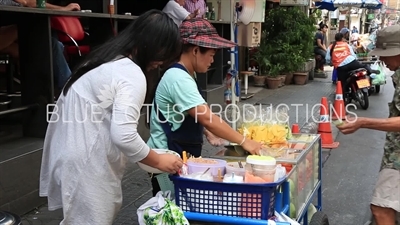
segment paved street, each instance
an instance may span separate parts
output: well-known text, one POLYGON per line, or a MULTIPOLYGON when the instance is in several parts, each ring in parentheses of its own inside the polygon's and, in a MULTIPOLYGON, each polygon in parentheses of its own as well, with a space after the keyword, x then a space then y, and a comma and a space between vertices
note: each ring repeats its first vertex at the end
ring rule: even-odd
MULTIPOLYGON (((382 154, 382 149, 385 133, 367 130, 360 131, 355 134, 346 136, 339 133, 334 129, 334 135, 340 143, 339 148, 332 150, 324 150, 324 158, 323 197, 324 212, 329 216, 330 224, 337 225, 362 225, 369 219, 368 206, 374 183, 376 179, 382 154)), ((325 79, 317 79, 304 86, 289 85, 276 90, 263 89, 252 98, 241 103, 250 104, 259 103, 277 105, 285 103, 290 106, 289 112, 291 123, 297 122, 300 126, 307 122, 311 122, 318 119, 319 107, 311 107, 314 105, 320 103, 321 97, 329 97, 329 101, 333 101, 333 94, 335 86, 331 84, 330 78, 325 79), (305 104, 298 107, 297 112, 294 104, 305 104)), ((114 224, 137 224, 136 209, 151 197, 151 186, 145 172, 140 170, 137 166, 132 166, 128 170, 123 180, 124 204, 114 224)), ((393 91, 389 81, 379 95, 370 96, 370 108, 366 111, 360 109, 356 111, 358 115, 377 117, 387 117, 387 103, 390 99, 393 91)), ((48 212, 45 206, 24 217, 24 223, 33 225, 40 224, 53 225, 58 224, 62 217, 62 211, 48 212)), ((214 154, 218 149, 205 144, 203 155, 208 156, 214 154)), ((250 92, 258 90, 252 88, 250 92)))
MULTIPOLYGON (((324 207, 323 211, 327 213, 331 224, 336 225, 364 225, 369 219, 370 215, 369 208, 369 204, 377 177, 381 161, 385 136, 384 132, 369 130, 361 130, 349 136, 339 133, 336 140, 340 142, 339 148, 330 151, 330 155, 324 167, 323 174, 323 203, 324 207)), ((367 117, 384 118, 388 116, 388 102, 390 102, 393 96, 392 78, 388 77, 387 82, 380 94, 370 96, 370 107, 366 110, 361 109, 353 110, 358 116, 367 117)))

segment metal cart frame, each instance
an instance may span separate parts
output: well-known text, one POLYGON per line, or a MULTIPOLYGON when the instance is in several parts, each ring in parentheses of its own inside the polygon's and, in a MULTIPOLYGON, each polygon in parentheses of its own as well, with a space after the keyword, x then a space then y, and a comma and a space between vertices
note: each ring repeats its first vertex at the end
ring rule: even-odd
MULTIPOLYGON (((304 225, 325 225, 329 224, 321 220, 324 218, 328 219, 324 213, 321 217, 321 213, 316 219, 314 216, 309 224, 308 217, 308 208, 316 196, 317 198, 317 205, 315 206, 318 212, 322 212, 322 155, 321 138, 318 139, 319 145, 319 150, 318 148, 319 156, 318 181, 305 203, 296 219, 296 221, 304 225)), ((236 224, 240 225, 244 224, 249 225, 265 225, 267 221, 265 220, 259 220, 246 218, 236 217, 224 216, 209 214, 190 212, 184 212, 185 216, 188 220, 196 221, 217 223, 228 224, 236 224)), ((276 198, 278 202, 282 202, 282 205, 278 204, 275 204, 275 211, 281 212, 288 215, 290 211, 290 189, 288 180, 281 184, 282 193, 276 194, 276 198)), ((290 225, 290 223, 286 222, 276 222, 277 225, 290 225)))

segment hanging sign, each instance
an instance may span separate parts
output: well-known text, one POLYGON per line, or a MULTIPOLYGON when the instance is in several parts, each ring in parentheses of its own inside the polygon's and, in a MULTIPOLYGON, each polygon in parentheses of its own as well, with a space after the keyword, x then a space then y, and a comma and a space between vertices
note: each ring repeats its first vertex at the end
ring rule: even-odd
POLYGON ((369 20, 375 19, 375 14, 368 14, 367 17, 368 21, 369 20))
POLYGON ((256 47, 260 44, 261 38, 261 23, 259 22, 253 22, 246 25, 240 23, 238 27, 238 46, 252 47, 256 47))
POLYGON ((280 5, 283 6, 309 6, 309 0, 280 0, 280 5))
POLYGON ((355 7, 360 8, 362 6, 363 2, 362 0, 333 0, 333 3, 335 7, 355 7))

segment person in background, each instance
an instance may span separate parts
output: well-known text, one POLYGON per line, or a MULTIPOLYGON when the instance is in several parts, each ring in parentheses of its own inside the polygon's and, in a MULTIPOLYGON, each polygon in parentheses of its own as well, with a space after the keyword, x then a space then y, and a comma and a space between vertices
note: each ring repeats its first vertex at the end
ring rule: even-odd
POLYGON ((57 91, 56 95, 57 99, 60 93, 61 93, 62 89, 70 77, 72 73, 70 68, 65 58, 64 53, 64 47, 63 43, 58 40, 58 38, 57 34, 52 34, 52 42, 53 64, 53 74, 55 79, 56 85, 58 90, 57 91))
POLYGON ((43 154, 40 175, 40 184, 39 195, 48 199, 48 210, 63 208, 63 219, 60 225, 111 225, 122 204, 122 193, 121 182, 128 162, 133 163, 140 162, 165 172, 175 174, 182 166, 182 159, 176 155, 168 154, 158 154, 147 146, 138 133, 138 123, 148 90, 155 86, 151 71, 163 65, 170 65, 172 61, 179 57, 182 45, 179 30, 172 20, 164 13, 158 10, 150 10, 131 22, 124 30, 88 54, 68 81, 56 105, 58 114, 53 114, 49 122, 43 148, 43 154))
POLYGON ((320 23, 320 28, 319 28, 315 35, 314 50, 314 54, 320 57, 320 60, 317 60, 316 71, 317 72, 322 72, 321 67, 322 69, 324 65, 326 61, 325 62, 326 51, 327 51, 325 43, 326 35, 326 34, 328 30, 328 26, 325 24, 320 23))
MULTIPOLYGON (((77 3, 71 3, 66 6, 60 6, 48 3, 46 3, 46 8, 49 9, 53 10, 72 11, 79 11, 80 9, 80 5, 77 3)), ((19 4, 19 6, 21 6, 34 8, 38 7, 36 5, 36 0, 0 0, 1 1, 13 1, 19 4)))
POLYGON ((351 45, 355 47, 355 50, 357 50, 357 48, 361 45, 359 41, 360 41, 360 37, 359 33, 352 33, 350 37, 350 39, 351 45))
POLYGON ((392 78, 395 87, 393 100, 389 104, 389 118, 385 119, 360 117, 356 118, 350 118, 337 128, 344 134, 351 134, 362 128, 383 131, 387 132, 384 147, 384 151, 380 171, 373 195, 370 207, 375 221, 376 225, 396 225, 396 213, 400 215, 400 37, 400 25, 394 25, 382 29, 377 34, 376 48, 369 53, 369 55, 381 57, 379 59, 384 62, 391 71, 396 71, 392 78))
POLYGON ((340 32, 342 34, 343 34, 344 39, 348 42, 350 38, 350 30, 347 28, 345 27, 341 29, 340 32))
POLYGON ((184 8, 190 13, 195 13, 197 9, 198 10, 198 14, 197 14, 196 18, 205 18, 206 7, 206 3, 205 0, 186 0, 185 5, 184 3, 184 8))
POLYGON ((332 72, 332 84, 336 84, 338 79, 337 74, 337 70, 335 67, 332 72))
MULTIPOLYGON (((218 49, 231 48, 236 44, 219 36, 215 28, 206 20, 197 18, 183 22, 180 28, 180 31, 183 42, 183 48, 179 62, 166 71, 157 87, 151 113, 150 128, 150 138, 147 142, 149 146, 159 149, 170 149, 182 155, 183 150, 195 157, 200 157, 202 152, 203 136, 204 134, 211 144, 213 140, 222 138, 231 142, 239 144, 247 151, 252 154, 259 154, 262 147, 261 143, 248 139, 233 129, 223 120, 212 112, 202 96, 197 82, 196 73, 206 73, 213 62, 214 55, 218 49)), ((154 176, 152 176, 153 196, 160 190, 157 180, 154 176)))
POLYGON ((178 27, 180 26, 183 21, 197 17, 199 15, 200 9, 196 9, 192 13, 187 11, 183 6, 185 5, 185 0, 169 0, 167 4, 165 6, 162 11, 168 15, 175 23, 178 27))
POLYGON ((349 76, 348 72, 355 69, 364 68, 369 71, 369 74, 373 72, 367 64, 363 64, 358 61, 355 53, 353 49, 345 40, 343 33, 337 33, 335 36, 335 41, 329 46, 327 50, 326 59, 327 63, 332 64, 337 71, 337 76, 339 81, 340 79, 344 94, 348 93, 347 79, 349 76))
MULTIPOLYGON (((52 41, 53 71, 54 79, 59 93, 71 75, 71 71, 67 62, 64 56, 64 46, 58 39, 56 34, 52 34, 52 41)), ((19 61, 18 34, 17 27, 16 25, 13 25, 5 27, 0 27, 0 36, 3 38, 0 40, 6 40, 2 43, 0 43, 0 52, 6 53, 11 55, 16 61, 19 61)), ((0 5, 16 6, 23 7, 29 7, 36 8, 36 0, 0 0, 0 5)), ((66 6, 59 6, 46 3, 46 8, 54 10, 71 11, 80 10, 79 4, 75 3, 71 3, 66 6)))
POLYGON ((352 34, 354 33, 358 33, 358 29, 354 26, 353 25, 352 34))

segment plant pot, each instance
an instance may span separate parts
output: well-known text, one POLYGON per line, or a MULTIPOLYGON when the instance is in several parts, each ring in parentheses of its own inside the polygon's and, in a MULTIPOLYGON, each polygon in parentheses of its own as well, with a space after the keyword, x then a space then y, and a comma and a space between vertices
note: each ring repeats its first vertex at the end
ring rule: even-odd
POLYGON ((305 61, 299 71, 300 72, 308 72, 310 68, 311 63, 307 61, 306 63, 305 61))
POLYGON ((282 79, 281 80, 281 82, 280 87, 285 86, 286 75, 278 75, 277 79, 278 78, 282 79))
POLYGON ((313 68, 313 62, 309 60, 308 59, 307 66, 307 71, 305 72, 308 72, 312 70, 313 68))
POLYGON ((293 80, 293 73, 287 73, 285 76, 285 85, 289 85, 292 84, 293 80))
POLYGON ((309 68, 309 64, 307 60, 304 64, 303 68, 304 67, 305 68, 301 71, 303 72, 307 72, 309 68))
POLYGON ((306 73, 301 73, 297 72, 299 73, 293 73, 294 83, 294 84, 299 85, 304 85, 306 82, 308 78, 308 74, 306 73))
POLYGON ((269 89, 276 89, 280 87, 282 80, 281 78, 277 77, 267 77, 266 79, 266 83, 269 89))
POLYGON ((316 63, 315 59, 309 59, 311 65, 310 68, 311 70, 315 70, 314 69, 316 65, 316 63))
POLYGON ((310 80, 314 80, 315 71, 314 70, 310 70, 309 72, 308 79, 310 80))
POLYGON ((256 87, 263 87, 265 86, 265 82, 266 78, 265 76, 255 76, 253 77, 254 81, 253 85, 256 87))

